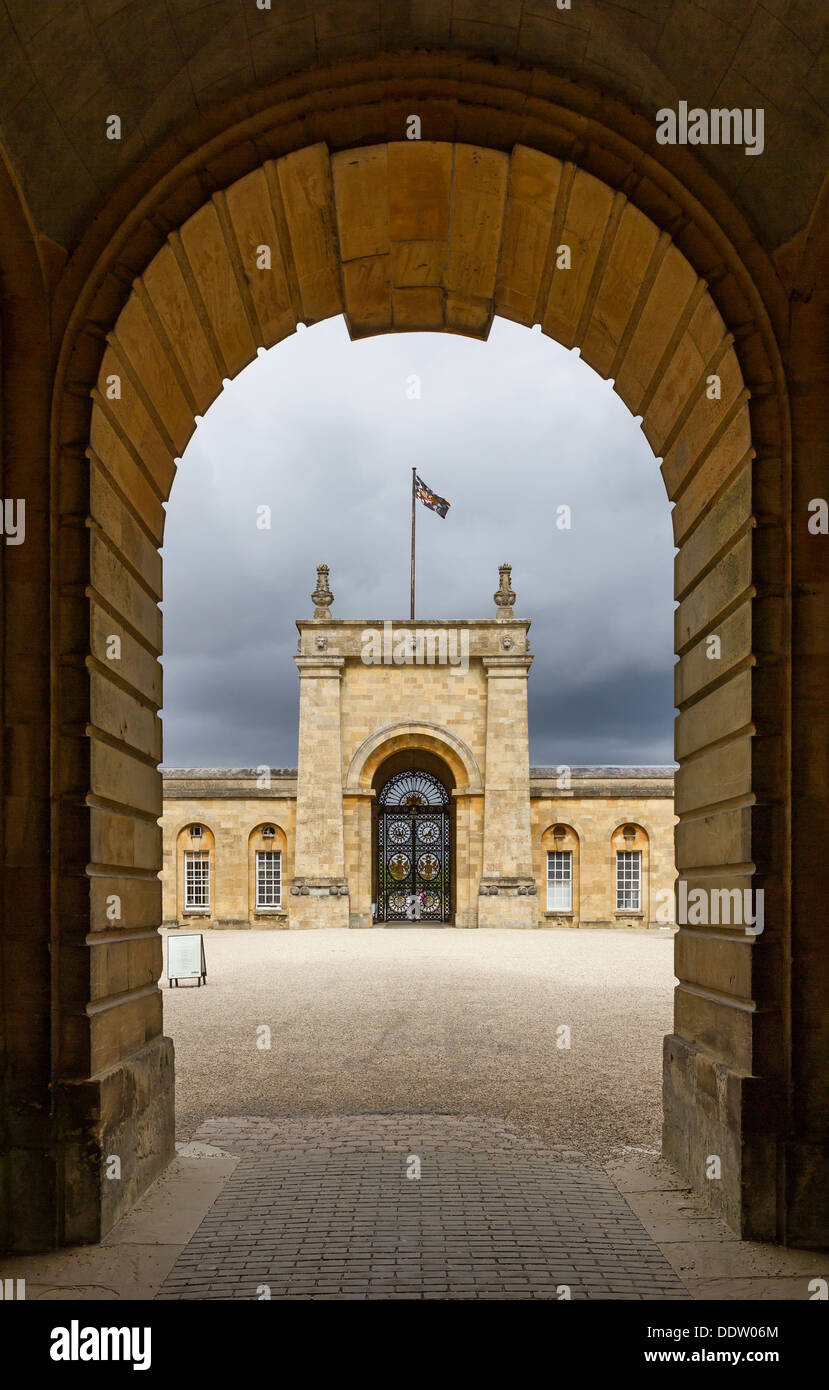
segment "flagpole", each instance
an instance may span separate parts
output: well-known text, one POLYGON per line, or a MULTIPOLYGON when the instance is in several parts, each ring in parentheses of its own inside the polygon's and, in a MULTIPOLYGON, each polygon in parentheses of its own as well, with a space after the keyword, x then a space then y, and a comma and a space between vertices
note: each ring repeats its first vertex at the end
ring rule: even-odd
POLYGON ((411 528, 411 583, 410 606, 410 616, 413 621, 415 617, 415 538, 416 516, 416 489, 415 484, 416 468, 412 467, 412 505, 411 528))

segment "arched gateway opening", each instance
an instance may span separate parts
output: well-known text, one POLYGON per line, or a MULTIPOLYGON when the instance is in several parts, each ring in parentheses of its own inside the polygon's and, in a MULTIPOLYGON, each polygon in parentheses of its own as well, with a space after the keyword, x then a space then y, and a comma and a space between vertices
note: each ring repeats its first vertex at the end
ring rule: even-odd
POLYGON ((768 313, 745 262, 762 263, 740 219, 725 207, 721 222, 680 182, 631 136, 539 97, 532 117, 504 114, 501 148, 491 148, 486 103, 508 108, 506 72, 496 95, 473 83, 460 139, 409 141, 361 133, 310 143, 293 111, 274 117, 276 158, 263 158, 260 125, 225 138, 209 193, 186 158, 127 218, 113 210, 111 245, 84 249, 87 278, 64 342, 55 397, 54 671, 58 694, 53 716, 52 1094, 58 1174, 57 1239, 94 1241, 135 1199, 172 1154, 172 1051, 161 1029, 159 917, 159 543, 176 460, 224 378, 300 325, 344 312, 352 336, 422 327, 486 337, 494 313, 541 329, 582 354, 641 419, 672 502, 677 555, 677 867, 688 885, 765 890, 765 932, 754 937, 712 926, 678 933, 676 1022, 665 1052, 665 1149, 745 1234, 808 1236, 807 1200, 813 1188, 807 1109, 799 1129, 794 1111, 788 883, 787 564, 786 404, 768 313), (715 1191, 705 1181, 705 1155, 720 1154, 724 1178, 715 1191), (122 1183, 103 1180, 102 1155, 123 1155, 122 1183), (116 927, 106 907, 114 894, 123 906, 116 927))
MULTIPOLYGON (((133 1172, 135 1191, 171 1150, 172 1053, 162 1034, 160 995, 150 987, 160 970, 160 941, 155 933, 160 799, 157 658, 160 647, 158 545, 176 458, 225 377, 298 326, 344 311, 351 336, 419 327, 486 336, 494 312, 533 325, 579 351, 641 418, 674 506, 677 614, 677 867, 690 885, 754 886, 752 815, 758 750, 753 709, 752 443, 746 391, 733 340, 704 282, 681 251, 630 199, 576 165, 518 144, 510 154, 476 145, 401 141, 332 153, 321 142, 264 164, 214 196, 175 230, 141 275, 107 339, 93 398, 90 438, 90 771, 84 800, 91 823, 91 941, 109 926, 107 899, 119 892, 129 922, 148 927, 107 942, 113 971, 125 952, 135 984, 89 1015, 91 1071, 131 1075, 137 1065, 146 1094, 131 1088, 128 1104, 97 1121, 111 1146, 153 1113, 154 1145, 133 1172), (119 642, 117 663, 109 657, 113 635, 119 642)), ((704 1153, 727 1154, 720 1201, 733 1220, 747 1221, 742 1189, 748 1135, 733 1123, 733 1095, 752 1085, 753 1040, 741 988, 751 990, 753 937, 701 937, 693 931, 678 940, 677 1027, 666 1049, 666 1146, 702 1188, 704 1153)), ((297 827, 297 861, 339 793, 333 730, 338 658, 309 670, 316 693, 306 707, 315 727, 300 725, 300 772, 313 750, 318 796, 311 825, 297 827)), ((331 844, 329 867, 339 895, 341 846, 331 844)), ((96 1226, 98 1178, 81 1199, 96 1226)), ((64 802, 60 822, 68 830, 72 812, 64 802)), ((758 1159, 771 1140, 757 1132, 758 1159)), ((340 918, 333 898, 326 919, 340 918)))
POLYGON ((448 767, 427 750, 412 749, 410 753, 402 752, 392 755, 375 773, 376 804, 372 838, 375 921, 385 923, 419 922, 441 924, 454 921, 454 818, 451 792, 454 780, 448 767))

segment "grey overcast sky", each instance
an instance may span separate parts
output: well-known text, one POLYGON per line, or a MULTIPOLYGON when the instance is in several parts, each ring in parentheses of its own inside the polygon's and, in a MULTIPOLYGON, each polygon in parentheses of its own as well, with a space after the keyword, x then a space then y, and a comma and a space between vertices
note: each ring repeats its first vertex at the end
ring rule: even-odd
POLYGON ((203 418, 182 458, 168 508, 164 553, 164 765, 169 766, 295 766, 297 753, 296 617, 311 617, 316 563, 330 564, 335 617, 397 618, 408 615, 411 466, 452 505, 446 520, 418 505, 417 614, 424 619, 493 617, 499 562, 512 563, 517 615, 531 618, 530 733, 533 764, 662 763, 672 762, 673 554, 669 506, 659 470, 642 432, 617 395, 580 358, 539 333, 496 319, 487 343, 440 334, 390 335, 351 343, 341 317, 306 329, 261 355, 226 388, 203 418), (571 530, 556 528, 557 507, 571 507, 571 530), (271 530, 256 527, 262 504, 272 509, 271 530))

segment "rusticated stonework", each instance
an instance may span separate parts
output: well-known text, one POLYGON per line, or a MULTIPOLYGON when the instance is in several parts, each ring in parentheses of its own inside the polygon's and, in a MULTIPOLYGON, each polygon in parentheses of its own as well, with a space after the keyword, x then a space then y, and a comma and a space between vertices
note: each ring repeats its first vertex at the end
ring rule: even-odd
MULTIPOLYGON (((27 543, 3 548, 3 1037, 0 1245, 22 1250, 97 1238, 156 1176, 173 1151, 172 1066, 159 997, 162 842, 160 554, 166 500, 194 421, 258 350, 330 315, 344 313, 352 336, 427 327, 485 338, 496 313, 575 347, 642 421, 670 498, 676 546, 676 863, 689 889, 764 891, 766 927, 759 935, 688 925, 676 933, 676 1018, 665 1048, 665 1153, 743 1234, 823 1247, 829 1242, 825 891, 820 866, 828 835, 826 669, 829 598, 825 536, 808 528, 810 504, 826 495, 825 338, 829 192, 826 182, 825 4, 700 6, 690 0, 558 7, 477 0, 305 6, 274 0, 268 12, 237 0, 194 6, 15 4, 0 5, 0 380, 4 497, 26 499, 27 543), (761 160, 724 147, 663 146, 656 139, 655 114, 682 95, 703 106, 766 108, 766 148, 761 160), (124 1154, 122 1183, 103 1179, 105 1157, 124 1154), (123 110, 124 140, 106 138, 107 113, 123 110), (555 265, 560 242, 578 249, 566 273, 555 265), (708 1181, 707 1155, 722 1156, 722 1182, 708 1181), (271 272, 255 267, 262 243, 273 251, 271 272), (407 139, 411 112, 422 120, 422 140, 407 139), (122 642, 117 667, 107 653, 112 635, 122 642), (721 378, 717 400, 705 394, 710 375, 721 378)), ((343 797, 343 873, 363 820, 343 797)), ((462 862, 483 835, 478 804, 462 862)))

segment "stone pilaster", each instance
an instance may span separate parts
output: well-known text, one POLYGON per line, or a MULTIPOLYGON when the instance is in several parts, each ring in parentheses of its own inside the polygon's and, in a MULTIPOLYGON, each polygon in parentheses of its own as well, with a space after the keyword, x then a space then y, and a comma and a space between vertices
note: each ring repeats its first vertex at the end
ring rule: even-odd
POLYGON ((523 654, 510 654, 482 658, 487 677, 486 768, 485 775, 483 863, 478 905, 479 927, 534 927, 537 922, 537 889, 533 873, 529 789, 529 757, 527 701, 527 678, 533 657, 523 654))
POLYGON ((367 789, 359 793, 354 793, 344 798, 346 814, 351 816, 352 835, 348 850, 350 902, 349 926, 354 927, 370 927, 374 925, 371 911, 372 897, 372 804, 374 797, 373 790, 367 789))
POLYGON ((345 658, 328 654, 317 656, 294 656, 300 676, 300 698, 294 878, 291 887, 291 924, 298 928, 348 926, 349 914, 348 889, 345 872, 342 783, 341 712, 341 681, 345 658))
POLYGON ((477 889, 480 878, 481 833, 483 793, 468 793, 463 789, 453 792, 455 812, 454 867, 455 901, 454 906, 454 926, 461 928, 475 928, 478 924, 478 898, 477 889))

